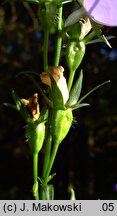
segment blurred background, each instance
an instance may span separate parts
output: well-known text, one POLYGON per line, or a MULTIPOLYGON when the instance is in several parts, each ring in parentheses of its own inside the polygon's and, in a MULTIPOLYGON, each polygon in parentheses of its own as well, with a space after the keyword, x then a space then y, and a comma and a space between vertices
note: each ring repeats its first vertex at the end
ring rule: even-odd
MULTIPOLYGON (((103 32, 107 35, 111 35, 116 37, 110 41, 113 48, 111 49, 102 43, 95 44, 87 46, 85 58, 77 72, 76 78, 81 68, 84 70, 84 77, 82 95, 89 91, 95 86, 110 79, 111 83, 104 86, 88 97, 85 101, 90 104, 90 107, 83 108, 74 112, 74 123, 68 135, 60 147, 57 156, 52 172, 57 174, 52 181, 55 187, 55 199, 70 199, 69 189, 72 185, 76 194, 76 199, 117 199, 117 105, 116 101, 117 95, 117 38, 117 28, 108 28, 104 27, 103 32)), ((19 72, 26 71, 33 71, 39 73, 43 71, 43 35, 42 30, 38 24, 38 7, 35 5, 30 5, 26 3, 10 3, 2 4, 1 0, 0 7, 0 199, 33 199, 31 189, 33 184, 32 171, 32 156, 25 138, 25 125, 19 114, 9 108, 3 106, 3 102, 13 103, 11 92, 13 88, 21 98, 27 98, 37 91, 34 87, 32 82, 23 76, 15 77, 19 72)), ((49 44, 49 66, 53 63, 54 50, 56 35, 51 34, 49 44)), ((65 69, 67 75, 67 68, 65 58, 65 48, 62 48, 62 55, 61 64, 65 69)), ((64 6, 64 12, 65 18, 70 13, 72 4, 64 6)), ((43 162, 44 147, 39 158, 40 176, 43 162)))

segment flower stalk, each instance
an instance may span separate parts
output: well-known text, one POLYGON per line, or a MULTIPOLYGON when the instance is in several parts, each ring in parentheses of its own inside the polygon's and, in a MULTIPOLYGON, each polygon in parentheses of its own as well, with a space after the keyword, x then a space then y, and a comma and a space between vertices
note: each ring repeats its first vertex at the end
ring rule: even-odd
POLYGON ((58 66, 60 61, 61 52, 62 40, 62 33, 61 35, 62 29, 62 23, 63 25, 62 19, 63 7, 62 3, 61 5, 58 5, 58 23, 57 32, 58 32, 56 44, 55 53, 54 62, 54 66, 58 66))
POLYGON ((44 64, 43 62, 44 66, 43 64, 44 70, 45 71, 49 70, 48 69, 48 51, 49 37, 49 30, 47 29, 48 30, 44 29, 44 47, 43 56, 43 60, 44 64))
POLYGON ((33 176, 34 182, 32 191, 33 193, 33 197, 34 195, 35 200, 39 200, 39 191, 38 176, 38 152, 37 154, 33 154, 33 176))

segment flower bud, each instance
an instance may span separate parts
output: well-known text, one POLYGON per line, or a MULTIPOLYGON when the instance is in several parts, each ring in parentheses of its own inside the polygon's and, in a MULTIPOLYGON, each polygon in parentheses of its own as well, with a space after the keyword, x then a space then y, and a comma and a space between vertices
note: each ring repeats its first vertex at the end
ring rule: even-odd
POLYGON ((45 135, 45 123, 43 122, 37 124, 36 121, 35 123, 31 123, 27 125, 26 130, 26 137, 28 141, 30 147, 33 154, 38 154, 38 153, 41 149, 44 141, 45 135))
POLYGON ((49 72, 43 72, 40 74, 40 78, 42 82, 50 87, 51 87, 51 80, 49 74, 52 75, 52 76, 55 80, 62 94, 64 102, 64 104, 66 103, 69 97, 69 94, 67 86, 66 80, 63 74, 64 70, 65 69, 61 66, 57 66, 59 67, 52 67, 47 71, 49 72))
POLYGON ((67 62, 70 72, 75 71, 77 69, 81 62, 84 56, 85 52, 85 44, 82 40, 81 42, 79 41, 80 42, 74 41, 69 41, 66 48, 66 58, 67 62))
POLYGON ((51 117, 51 130, 52 136, 54 143, 58 144, 59 145, 66 136, 68 133, 72 124, 73 118, 73 117, 71 109, 68 109, 64 110, 52 110, 51 117))

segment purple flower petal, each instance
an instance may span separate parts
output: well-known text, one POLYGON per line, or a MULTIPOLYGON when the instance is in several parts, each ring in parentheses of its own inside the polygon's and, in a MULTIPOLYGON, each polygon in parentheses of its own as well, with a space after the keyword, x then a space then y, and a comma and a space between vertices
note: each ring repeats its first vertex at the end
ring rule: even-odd
POLYGON ((83 0, 83 4, 85 9, 89 15, 94 21, 107 26, 117 26, 117 0, 83 0))

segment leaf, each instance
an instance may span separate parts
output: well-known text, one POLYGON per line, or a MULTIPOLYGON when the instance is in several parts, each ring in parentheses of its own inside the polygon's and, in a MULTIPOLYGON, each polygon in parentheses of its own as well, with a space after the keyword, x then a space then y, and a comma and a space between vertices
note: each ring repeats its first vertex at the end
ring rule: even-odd
POLYGON ((82 70, 81 70, 78 78, 71 91, 70 90, 70 95, 69 99, 67 103, 67 106, 71 106, 75 104, 76 104, 76 103, 78 100, 80 96, 82 87, 83 75, 83 74, 82 70))
POLYGON ((49 176, 48 181, 48 182, 53 179, 56 175, 56 173, 53 173, 53 174, 49 176))
POLYGON ((17 111, 17 110, 16 106, 13 105, 9 103, 4 102, 6 103, 3 103, 3 105, 11 108, 17 111))
POLYGON ((79 102, 70 107, 72 110, 78 109, 84 107, 85 106, 89 106, 91 104, 86 103, 82 103, 80 104, 79 102))
POLYGON ((64 4, 72 2, 74 0, 59 0, 58 5, 60 4, 64 4))
POLYGON ((56 83, 56 82, 52 76, 50 74, 51 84, 51 91, 50 96, 53 103, 53 108, 56 109, 60 109, 64 110, 65 109, 64 105, 63 98, 62 94, 59 88, 56 83))
POLYGON ((41 88, 38 81, 31 75, 35 75, 39 77, 40 78, 38 74, 34 72, 28 71, 23 71, 25 72, 20 72, 17 76, 21 75, 25 75, 26 76, 33 82, 35 86, 39 91, 44 98, 49 107, 53 108, 51 107, 53 107, 52 103, 48 98, 44 92, 41 88))
POLYGON ((99 88, 106 84, 110 83, 110 80, 109 80, 107 81, 106 81, 95 87, 82 97, 78 102, 78 103, 82 103, 80 102, 82 101, 92 93, 98 89, 99 88))
POLYGON ((110 83, 110 79, 109 81, 104 82, 101 84, 95 87, 81 98, 77 103, 72 106, 69 107, 73 110, 78 109, 85 106, 89 106, 89 104, 85 103, 81 103, 83 100, 96 90, 102 86, 108 83, 110 83))
POLYGON ((92 20, 91 21, 91 22, 93 29, 100 40, 104 42, 105 44, 106 42, 106 45, 110 47, 111 48, 112 48, 109 42, 105 36, 106 35, 102 34, 101 25, 98 24, 92 20))
POLYGON ((15 76, 18 77, 21 75, 34 75, 38 76, 39 79, 39 74, 35 72, 31 71, 23 71, 19 73, 15 76))
POLYGON ((14 101, 16 105, 16 110, 19 111, 21 115, 27 123, 31 122, 31 119, 29 114, 27 110, 21 101, 21 100, 15 92, 16 91, 12 90, 12 94, 14 101))
MULTIPOLYGON (((86 41, 86 45, 92 44, 96 43, 103 42, 103 40, 98 38, 99 39, 94 39, 90 41, 86 41)), ((108 40, 116 38, 117 37, 111 36, 107 36, 106 39, 108 40)))
MULTIPOLYGON (((39 4, 40 2, 40 0, 12 0, 12 2, 22 2, 20 3, 24 2, 36 4, 39 4)), ((11 2, 11 0, 7 0, 6 2, 11 2)))
POLYGON ((75 11, 69 15, 64 24, 64 26, 65 28, 76 23, 80 20, 80 18, 86 15, 86 12, 84 8, 80 8, 80 9, 75 11))
POLYGON ((39 119, 37 120, 38 124, 40 122, 47 122, 48 116, 48 109, 46 105, 42 108, 39 119))

